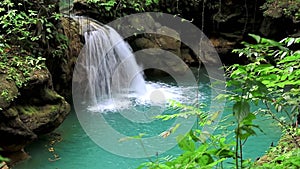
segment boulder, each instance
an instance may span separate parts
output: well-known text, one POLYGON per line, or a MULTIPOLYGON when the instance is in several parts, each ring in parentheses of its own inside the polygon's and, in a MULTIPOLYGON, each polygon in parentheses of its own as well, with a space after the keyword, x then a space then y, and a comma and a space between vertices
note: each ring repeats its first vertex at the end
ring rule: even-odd
POLYGON ((9 97, 14 96, 9 102, 5 102, 1 104, 0 119, 0 133, 1 137, 0 142, 0 146, 6 154, 17 154, 22 151, 25 146, 34 140, 38 138, 38 136, 51 132, 62 123, 70 111, 70 106, 63 97, 59 95, 53 90, 50 72, 45 68, 45 69, 33 71, 27 83, 20 88, 15 87, 14 82, 7 80, 7 75, 3 74, 0 76, 3 80, 1 83, 1 87, 6 86, 6 84, 11 84, 9 89, 8 87, 4 88, 10 93, 9 97))
MULTIPOLYGON (((154 20, 151 15, 142 15, 139 17, 130 17, 127 19, 123 19, 121 25, 127 25, 116 30, 123 36, 128 37, 129 42, 136 54, 138 64, 147 69, 154 69, 151 71, 147 71, 146 73, 162 74, 185 73, 188 67, 180 63, 182 59, 190 62, 195 60, 189 58, 189 60, 182 58, 181 51, 181 41, 180 34, 174 30, 166 26, 164 26, 154 20), (164 68, 164 70, 158 70, 158 68, 164 68)), ((118 27, 119 26, 112 26, 118 28, 118 27)), ((185 57, 189 57, 186 54, 185 57)))
POLYGON ((0 74, 0 89, 1 93, 0 96, 0 108, 4 109, 5 108, 9 107, 9 106, 15 97, 16 98, 18 94, 18 90, 16 86, 12 81, 8 81, 6 75, 0 74))

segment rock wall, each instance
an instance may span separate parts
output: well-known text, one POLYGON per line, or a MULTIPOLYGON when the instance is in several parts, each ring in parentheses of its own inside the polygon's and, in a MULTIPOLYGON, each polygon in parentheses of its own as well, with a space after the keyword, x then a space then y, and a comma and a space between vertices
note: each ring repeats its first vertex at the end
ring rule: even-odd
MULTIPOLYGON (((180 58, 190 64, 196 62, 191 56, 188 49, 184 50, 182 49, 186 47, 181 43, 181 38, 178 32, 171 28, 163 25, 154 20, 151 15, 145 15, 142 17, 137 17, 135 18, 129 17, 123 20, 123 24, 127 26, 120 27, 117 31, 121 34, 126 35, 133 35, 136 33, 140 34, 138 36, 130 37, 127 39, 134 51, 137 51, 136 57, 138 64, 145 68, 153 68, 153 66, 160 68, 165 68, 165 70, 172 74, 177 73, 183 73, 189 68, 186 66, 179 66, 180 59, 173 58, 176 57, 180 58), (139 33, 140 31, 145 32, 152 32, 150 33, 139 33), (170 35, 172 36, 165 36, 170 35)), ((145 73, 158 74, 166 74, 161 71, 157 69, 148 69, 145 73)), ((119 26, 113 25, 116 29, 119 26)))

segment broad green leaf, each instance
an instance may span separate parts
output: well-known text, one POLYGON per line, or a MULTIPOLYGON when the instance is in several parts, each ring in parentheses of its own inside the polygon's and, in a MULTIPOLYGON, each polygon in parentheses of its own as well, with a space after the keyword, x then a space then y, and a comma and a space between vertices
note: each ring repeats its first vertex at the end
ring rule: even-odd
POLYGON ((257 35, 253 34, 249 34, 249 36, 255 39, 257 43, 260 43, 261 39, 261 37, 257 35))
MULTIPOLYGON (((298 54, 296 55, 288 56, 286 57, 282 60, 277 63, 280 64, 293 61, 300 61, 300 55, 298 54)), ((294 64, 298 63, 300 62, 297 62, 294 64)))
POLYGON ((246 124, 244 125, 252 125, 252 121, 257 118, 256 117, 253 113, 252 113, 249 113, 248 116, 243 119, 242 124, 242 125, 246 124))
POLYGON ((193 141, 195 142, 200 141, 198 137, 196 136, 195 135, 193 131, 191 129, 189 133, 189 134, 193 141))
POLYGON ((250 106, 248 102, 246 101, 238 101, 240 102, 236 102, 233 106, 233 111, 234 115, 238 121, 239 123, 246 117, 247 117, 250 112, 250 106))
POLYGON ((288 38, 287 41, 288 39, 287 44, 288 47, 292 45, 293 43, 294 45, 295 38, 288 38))
POLYGON ((261 43, 264 43, 269 44, 273 46, 279 46, 277 47, 282 46, 282 43, 280 43, 276 41, 270 39, 262 38, 261 41, 261 43))
POLYGON ((179 135, 176 139, 180 148, 183 150, 187 151, 191 151, 191 152, 195 151, 195 145, 194 141, 187 136, 179 135))
POLYGON ((214 162, 214 160, 210 154, 206 153, 202 154, 198 159, 198 163, 201 165, 199 166, 205 166, 214 162))

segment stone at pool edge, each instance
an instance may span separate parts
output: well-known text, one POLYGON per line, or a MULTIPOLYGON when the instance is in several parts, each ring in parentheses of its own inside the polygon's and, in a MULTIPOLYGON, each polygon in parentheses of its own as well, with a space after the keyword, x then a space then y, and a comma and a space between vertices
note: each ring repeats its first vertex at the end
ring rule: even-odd
POLYGON ((23 152, 24 147, 31 142, 37 139, 41 135, 49 133, 59 126, 70 112, 70 106, 63 97, 57 94, 52 88, 51 76, 47 68, 34 72, 27 85, 21 89, 17 89, 18 97, 5 106, 0 112, 0 134, 2 139, 0 139, 0 147, 6 152, 1 152, 1 154, 5 154, 5 156, 14 159, 9 162, 9 165, 22 160, 26 159, 29 155, 23 156, 25 158, 18 158, 16 154, 23 152))

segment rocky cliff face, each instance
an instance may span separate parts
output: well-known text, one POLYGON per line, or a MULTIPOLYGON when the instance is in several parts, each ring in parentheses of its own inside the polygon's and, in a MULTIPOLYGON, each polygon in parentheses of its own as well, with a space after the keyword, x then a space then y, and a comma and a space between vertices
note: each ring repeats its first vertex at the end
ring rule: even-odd
POLYGON ((72 82, 73 70, 80 52, 83 46, 83 42, 81 40, 82 37, 79 34, 79 29, 78 24, 74 20, 70 18, 62 17, 61 20, 59 28, 60 33, 64 34, 68 39, 69 43, 68 42, 68 47, 63 56, 63 57, 52 59, 47 60, 46 63, 47 66, 52 75, 53 86, 55 90, 56 91, 66 99, 67 101, 72 102, 72 95, 71 97, 72 89, 72 82))
MULTIPOLYGON (((133 17, 123 18, 122 25, 117 31, 122 35, 129 36, 128 41, 133 49, 136 53, 135 54, 138 64, 145 68, 165 68, 165 70, 172 74, 180 73, 184 73, 188 68, 187 66, 179 66, 182 59, 187 62, 185 63, 191 64, 196 62, 189 53, 189 49, 184 46, 181 42, 181 38, 178 32, 170 27, 164 26, 158 22, 153 19, 153 16, 145 14, 138 17, 133 17), (136 36, 131 36, 135 34, 139 34, 136 36), (173 59, 177 57, 181 59, 173 59)), ((164 74, 163 72, 157 69, 148 69, 145 73, 158 74, 164 74)), ((111 26, 118 28, 117 23, 118 25, 118 21, 111 26)))
MULTIPOLYGON (((70 105, 66 100, 71 101, 71 89, 73 69, 82 46, 78 32, 78 28, 75 22, 68 18, 61 18, 61 20, 52 22, 54 23, 59 33, 66 35, 69 41, 68 47, 62 57, 57 57, 55 58, 47 56, 46 63, 41 63, 38 68, 34 69, 30 74, 25 77, 20 69, 25 69, 21 66, 10 67, 6 69, 12 69, 14 73, 9 74, 7 70, 0 69, 0 147, 3 151, 0 153, 13 158, 11 162, 22 160, 24 155, 22 152, 24 147, 29 143, 35 140, 41 135, 49 133, 58 127, 64 120, 70 111, 70 105), (16 74, 17 78, 25 82, 23 85, 17 85, 16 79, 12 78, 16 74)), ((19 57, 21 58, 26 56, 18 55, 18 48, 14 48, 12 56, 8 56, 7 58, 19 57)), ((54 0, 46 3, 54 4, 58 7, 58 0, 54 0)), ((53 8, 52 7, 53 12, 57 12, 58 8, 53 8)), ((54 44, 48 44, 51 46, 56 46, 55 42, 51 42, 54 44)), ((38 50, 43 50, 43 43, 38 50)), ((37 8, 38 6, 33 5, 33 8, 37 8)))

